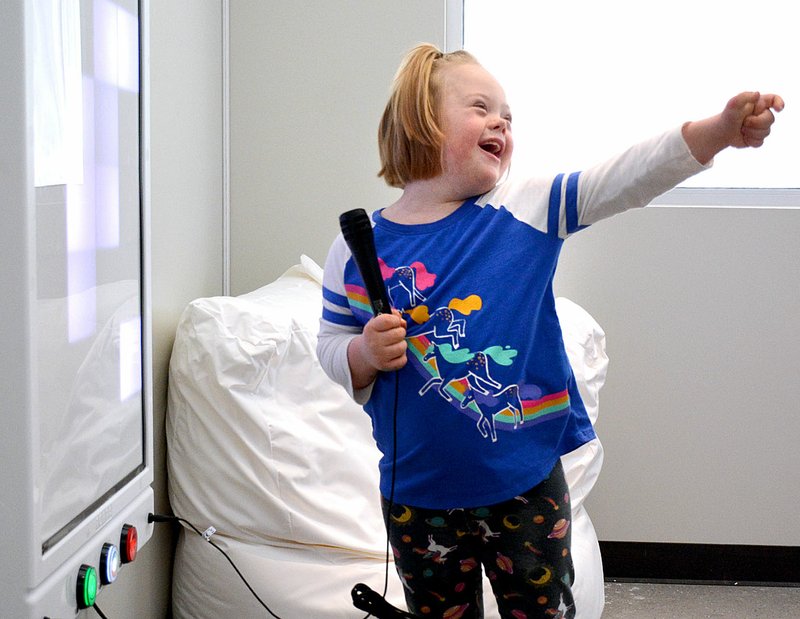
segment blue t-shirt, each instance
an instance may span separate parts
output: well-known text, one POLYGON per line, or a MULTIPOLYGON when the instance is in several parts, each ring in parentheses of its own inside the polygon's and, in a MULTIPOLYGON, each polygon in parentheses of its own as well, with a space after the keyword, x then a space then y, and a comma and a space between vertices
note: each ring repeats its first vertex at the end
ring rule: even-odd
MULTIPOLYGON (((402 311, 407 322, 408 364, 397 373, 379 373, 364 407, 372 419, 374 437, 383 456, 380 463, 382 494, 400 503, 438 509, 491 505, 524 493, 544 479, 561 456, 595 437, 568 361, 555 308, 553 280, 563 239, 588 224, 630 207, 640 206, 700 168, 675 133, 659 138, 662 143, 646 145, 586 173, 518 183, 510 182, 485 195, 465 201, 453 214, 431 224, 401 225, 382 218, 380 211, 373 214, 375 244, 384 281, 393 306, 402 311)), ((321 340, 332 332, 357 333, 372 316, 362 280, 341 236, 333 245, 326 264, 321 340)))

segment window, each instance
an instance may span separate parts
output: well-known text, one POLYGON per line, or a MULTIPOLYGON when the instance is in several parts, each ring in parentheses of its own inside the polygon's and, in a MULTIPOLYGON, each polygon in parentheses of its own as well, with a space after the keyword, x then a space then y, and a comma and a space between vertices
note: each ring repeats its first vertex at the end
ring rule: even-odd
POLYGON ((797 40, 796 21, 788 17, 789 3, 772 5, 759 16, 753 4, 739 0, 675 0, 651 4, 634 0, 562 0, 558 2, 524 2, 517 0, 463 0, 463 29, 463 43, 505 87, 514 114, 515 150, 514 168, 524 166, 544 173, 585 168, 637 141, 686 121, 717 114, 732 95, 747 89, 781 93, 788 107, 779 115, 775 130, 762 149, 720 153, 713 169, 695 177, 660 201, 672 204, 714 204, 780 206, 800 206, 800 173, 798 169, 800 118, 792 109, 800 104, 800 82, 796 77, 797 40))

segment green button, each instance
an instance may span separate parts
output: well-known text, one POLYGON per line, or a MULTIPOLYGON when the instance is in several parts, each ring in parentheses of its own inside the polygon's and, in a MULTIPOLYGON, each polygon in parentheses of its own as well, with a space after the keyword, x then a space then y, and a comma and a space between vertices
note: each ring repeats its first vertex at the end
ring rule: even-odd
POLYGON ((94 567, 84 564, 79 570, 77 586, 77 600, 79 608, 83 609, 92 607, 95 603, 98 586, 97 573, 94 567))

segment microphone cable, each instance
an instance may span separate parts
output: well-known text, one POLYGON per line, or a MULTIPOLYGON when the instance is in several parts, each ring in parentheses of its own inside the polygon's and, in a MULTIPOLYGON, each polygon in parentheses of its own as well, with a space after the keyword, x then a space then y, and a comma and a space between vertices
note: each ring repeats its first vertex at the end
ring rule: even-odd
POLYGON ((260 597, 227 553, 210 538, 217 530, 212 526, 202 532, 193 524, 185 519, 177 516, 170 516, 150 513, 148 516, 148 523, 174 522, 183 523, 208 542, 212 546, 222 554, 231 566, 253 596, 264 609, 275 619, 281 619, 281 617, 275 614, 265 602, 260 597))
POLYGON ((397 462, 398 421, 399 385, 399 370, 394 370, 395 386, 394 400, 392 416, 392 463, 390 489, 386 510, 385 523, 387 534, 383 593, 379 595, 362 583, 357 583, 351 591, 354 607, 368 612, 362 619, 373 617, 377 619, 409 619, 417 616, 392 606, 387 600, 390 558, 391 547, 391 513, 394 503, 397 462))
POLYGON ((389 566, 391 547, 390 536, 391 520, 391 511, 394 505, 394 498, 396 477, 397 457, 397 435, 398 413, 399 391, 399 370, 394 371, 395 383, 395 388, 393 410, 392 472, 391 470, 390 494, 388 498, 387 513, 385 519, 385 524, 387 533, 386 556, 384 587, 382 596, 385 600, 388 591, 389 566))

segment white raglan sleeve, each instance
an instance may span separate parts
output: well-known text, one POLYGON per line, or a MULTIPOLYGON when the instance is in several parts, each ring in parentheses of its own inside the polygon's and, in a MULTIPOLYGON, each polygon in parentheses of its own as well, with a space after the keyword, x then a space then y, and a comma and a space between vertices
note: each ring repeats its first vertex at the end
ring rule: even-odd
MULTIPOLYGON (((692 155, 682 135, 681 126, 636 145, 600 164, 591 167, 580 173, 577 179, 577 226, 584 227, 626 210, 645 206, 658 196, 673 188, 690 177, 710 167, 712 163, 703 166, 692 155)), ((570 177, 564 177, 562 206, 559 221, 559 235, 563 237, 575 231, 569 221, 568 209, 564 207, 569 189, 570 177)))
POLYGON ((655 198, 697 173, 711 166, 700 164, 692 155, 679 127, 653 138, 646 140, 603 162, 580 172, 560 174, 553 177, 516 177, 514 176, 477 200, 480 205, 504 206, 516 218, 547 234, 556 234, 562 238, 601 220, 630 209, 646 206, 655 198))

